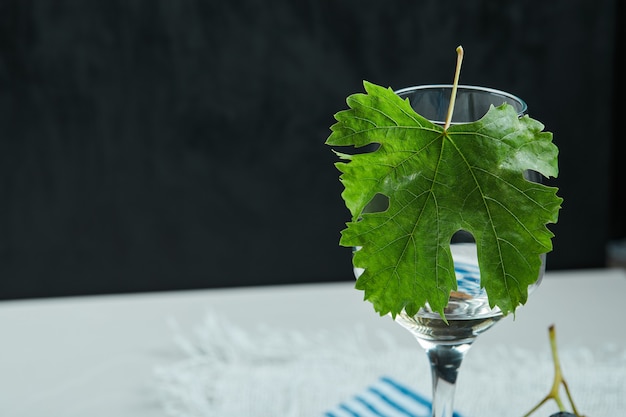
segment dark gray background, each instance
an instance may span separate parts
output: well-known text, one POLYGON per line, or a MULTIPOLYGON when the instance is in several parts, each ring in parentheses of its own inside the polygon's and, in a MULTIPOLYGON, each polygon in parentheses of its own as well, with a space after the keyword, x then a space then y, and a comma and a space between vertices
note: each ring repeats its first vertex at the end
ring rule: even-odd
POLYGON ((623 52, 623 6, 616 0, 492 1, 412 0, 376 1, 351 0, 271 1, 159 1, 151 0, 55 1, 0 0, 0 298, 12 298, 302 282, 352 280, 349 250, 338 247, 339 232, 347 218, 332 152, 323 144, 335 112, 345 108, 345 96, 362 90, 362 79, 395 88, 416 84, 452 82, 456 45, 463 44, 466 53, 461 82, 504 89, 527 100, 531 115, 545 123, 561 150, 559 187, 565 200, 548 268, 602 267, 607 239, 626 236, 624 221, 624 139, 612 139, 624 112, 624 86, 616 53, 623 52))

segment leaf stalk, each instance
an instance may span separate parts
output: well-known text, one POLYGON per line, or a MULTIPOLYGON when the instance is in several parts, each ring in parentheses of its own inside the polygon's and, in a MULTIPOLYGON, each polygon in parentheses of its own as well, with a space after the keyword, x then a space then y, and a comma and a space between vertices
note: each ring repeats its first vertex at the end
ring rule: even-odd
POLYGON ((463 47, 459 45, 456 49, 457 55, 457 59, 455 72, 452 90, 448 108, 446 120, 444 126, 444 131, 448 131, 447 130, 451 124, 456 98, 461 69, 464 52, 463 47))

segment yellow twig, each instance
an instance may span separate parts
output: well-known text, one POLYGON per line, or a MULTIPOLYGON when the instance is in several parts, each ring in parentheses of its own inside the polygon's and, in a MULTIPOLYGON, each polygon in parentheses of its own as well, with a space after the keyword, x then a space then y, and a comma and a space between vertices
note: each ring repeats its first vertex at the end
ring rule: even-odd
POLYGON ((552 386, 548 394, 523 417, 528 417, 536 411, 548 401, 553 400, 555 401, 560 411, 565 411, 565 407, 561 398, 559 389, 562 384, 564 388, 574 414, 578 417, 585 417, 579 413, 574 403, 567 384, 563 375, 560 363, 557 346, 555 326, 551 325, 549 328, 549 336, 554 368, 554 377, 552 386))

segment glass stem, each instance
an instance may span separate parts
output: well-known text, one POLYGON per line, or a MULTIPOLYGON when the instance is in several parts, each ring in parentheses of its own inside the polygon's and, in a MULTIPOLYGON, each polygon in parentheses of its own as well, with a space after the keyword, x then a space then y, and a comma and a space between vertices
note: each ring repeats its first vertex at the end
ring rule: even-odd
POLYGON ((457 376, 463 359, 471 344, 467 343, 456 345, 448 345, 429 343, 421 343, 426 350, 430 361, 432 377, 433 398, 432 405, 432 417, 452 417, 454 412, 453 406, 454 400, 457 376))

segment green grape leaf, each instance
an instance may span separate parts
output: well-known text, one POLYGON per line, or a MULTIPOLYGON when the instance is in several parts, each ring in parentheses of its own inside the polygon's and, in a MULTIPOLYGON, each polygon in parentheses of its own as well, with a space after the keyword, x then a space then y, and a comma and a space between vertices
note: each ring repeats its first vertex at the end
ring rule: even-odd
POLYGON ((556 195, 557 189, 527 180, 524 173, 534 171, 546 177, 556 177, 558 148, 552 143, 552 134, 544 131, 541 123, 527 116, 519 117, 509 104, 491 108, 479 121, 451 126, 446 130, 417 114, 406 99, 402 99, 390 90, 364 81, 366 94, 354 94, 347 98, 349 109, 339 112, 326 143, 332 146, 362 147, 374 143, 375 151, 349 154, 336 152, 342 160, 336 163, 344 189, 342 196, 353 217, 341 235, 340 245, 359 248, 353 256, 354 266, 365 269, 355 284, 381 315, 390 313, 394 316, 403 310, 412 316, 426 303, 443 317, 451 293, 457 286, 450 246, 451 237, 461 229, 472 234, 476 242, 482 286, 487 293, 491 308, 498 306, 506 315, 527 301, 528 286, 536 281, 542 266, 541 255, 552 250, 552 233, 545 225, 556 222, 562 199, 556 195), (385 196, 385 206, 371 212, 371 203, 381 196, 385 196))

